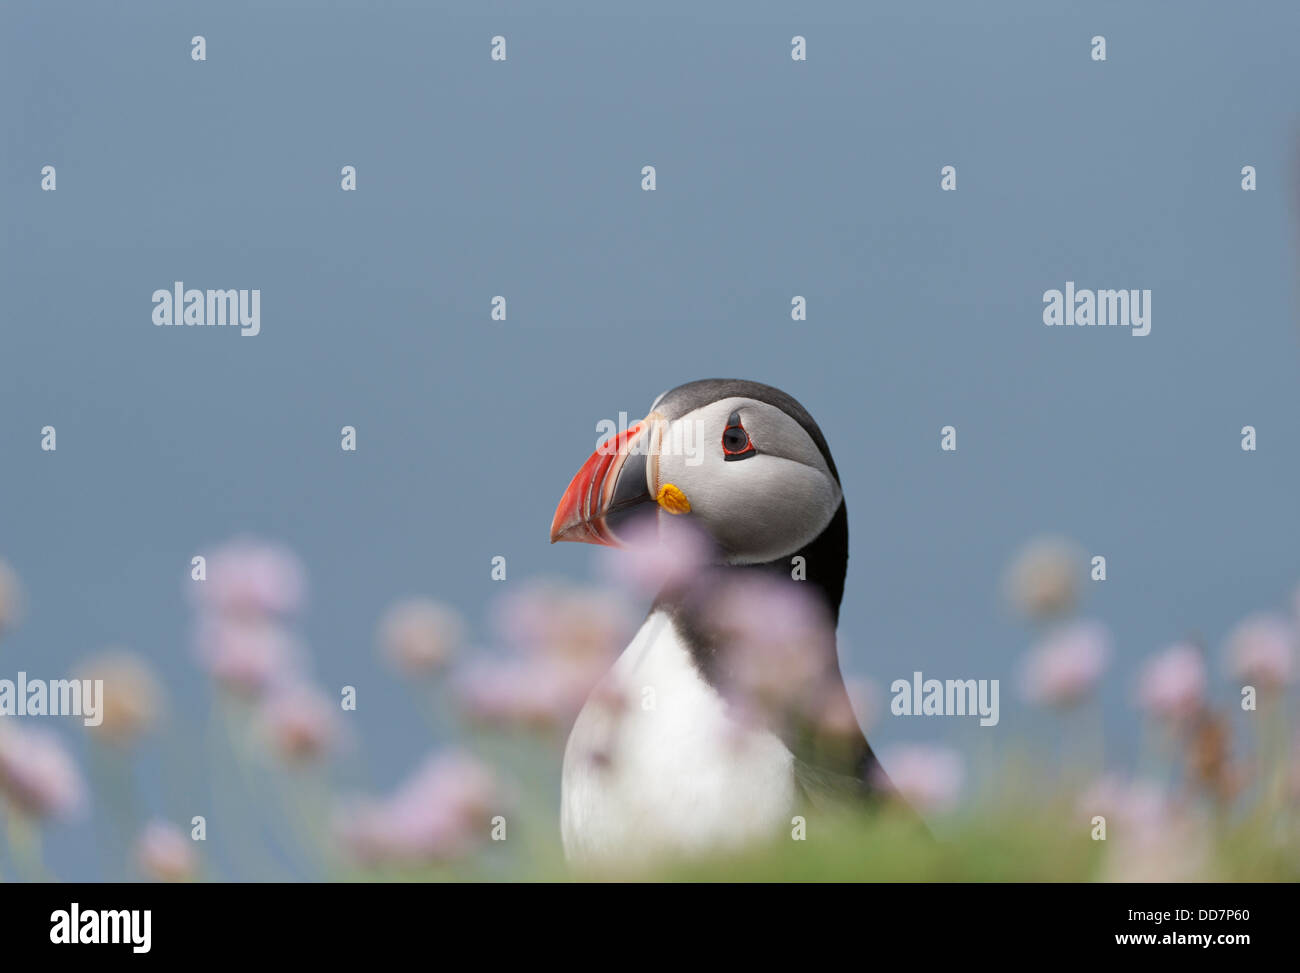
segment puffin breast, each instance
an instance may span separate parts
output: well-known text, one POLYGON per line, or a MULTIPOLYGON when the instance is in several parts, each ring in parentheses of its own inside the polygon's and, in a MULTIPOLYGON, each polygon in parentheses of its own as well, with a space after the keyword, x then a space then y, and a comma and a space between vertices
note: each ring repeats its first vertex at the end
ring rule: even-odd
POLYGON ((566 855, 574 864, 633 863, 675 854, 690 855, 736 847, 759 838, 773 837, 789 826, 796 798, 793 755, 771 731, 741 723, 729 715, 726 702, 699 673, 669 614, 658 611, 651 614, 581 711, 566 745, 562 778, 561 827, 566 855))

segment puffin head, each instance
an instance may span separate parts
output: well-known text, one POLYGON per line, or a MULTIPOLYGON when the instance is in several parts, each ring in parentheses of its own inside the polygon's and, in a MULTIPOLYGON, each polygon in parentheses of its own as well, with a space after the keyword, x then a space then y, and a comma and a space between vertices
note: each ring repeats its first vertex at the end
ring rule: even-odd
MULTIPOLYGON (((551 527, 551 542, 572 541, 619 546, 630 522, 641 517, 685 517, 712 540, 722 564, 753 565, 780 562, 810 548, 835 522, 846 523, 838 474, 823 435, 807 411, 789 395, 770 386, 744 380, 710 379, 686 383, 657 397, 645 418, 601 443, 571 481, 556 510, 551 527)), ((847 526, 842 527, 842 546, 847 557, 847 526)))

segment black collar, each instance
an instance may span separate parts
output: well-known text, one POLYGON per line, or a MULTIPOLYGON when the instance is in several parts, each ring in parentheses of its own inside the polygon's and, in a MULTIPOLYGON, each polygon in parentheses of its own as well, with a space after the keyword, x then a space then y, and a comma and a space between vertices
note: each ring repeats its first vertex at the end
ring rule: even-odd
MULTIPOLYGON (((662 591, 655 600, 650 612, 661 611, 671 616, 699 669, 711 685, 717 686, 716 655, 718 640, 706 621, 711 598, 717 586, 709 579, 733 579, 747 574, 771 578, 783 583, 805 585, 822 600, 833 624, 837 624, 845 583, 848 555, 847 505, 842 501, 831 521, 819 536, 794 554, 770 562, 708 568, 687 582, 662 591)), ((828 644, 832 656, 826 663, 836 665, 833 640, 828 644)))

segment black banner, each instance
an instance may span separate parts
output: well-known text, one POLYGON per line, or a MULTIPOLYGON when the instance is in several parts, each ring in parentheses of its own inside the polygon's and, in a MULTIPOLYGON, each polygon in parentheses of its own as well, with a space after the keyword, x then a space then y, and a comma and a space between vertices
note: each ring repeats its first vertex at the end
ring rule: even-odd
POLYGON ((733 951, 737 957, 765 950, 781 927, 818 954, 847 947, 869 957, 877 948, 915 953, 918 962, 944 956, 1033 958, 1052 948, 1065 955, 1103 951, 1149 959, 1198 951, 1229 960, 1240 950, 1279 948, 1290 941, 1295 889, 1284 885, 868 885, 857 886, 661 885, 221 885, 70 885, 0 886, 0 929, 8 958, 76 951, 79 958, 232 960, 291 957, 299 961, 397 957, 418 943, 421 954, 493 958, 510 947, 569 952, 574 963, 696 942, 703 932, 711 950, 733 951))

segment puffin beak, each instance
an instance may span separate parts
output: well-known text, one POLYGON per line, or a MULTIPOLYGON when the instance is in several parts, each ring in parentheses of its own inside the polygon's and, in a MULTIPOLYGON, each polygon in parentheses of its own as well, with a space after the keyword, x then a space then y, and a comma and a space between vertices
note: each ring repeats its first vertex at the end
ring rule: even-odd
POLYGON ((611 528, 623 523, 645 504, 655 502, 648 485, 647 464, 653 417, 647 417, 602 443, 574 476, 557 507, 550 530, 550 542, 567 541, 619 546, 619 542, 611 528))

